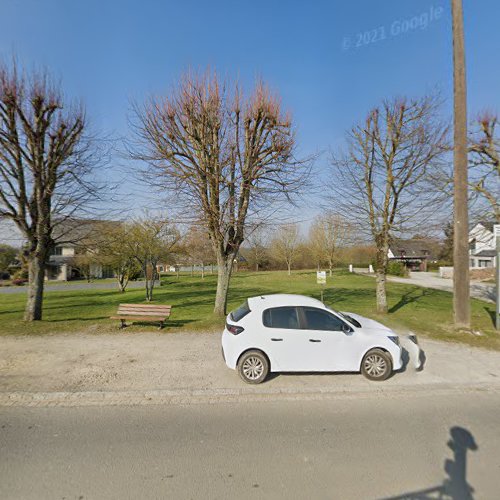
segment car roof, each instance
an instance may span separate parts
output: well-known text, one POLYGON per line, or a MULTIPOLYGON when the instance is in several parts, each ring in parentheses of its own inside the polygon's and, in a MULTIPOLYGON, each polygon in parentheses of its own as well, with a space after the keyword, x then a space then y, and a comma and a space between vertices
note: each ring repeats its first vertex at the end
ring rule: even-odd
POLYGON ((325 305, 319 300, 308 296, 293 294, 273 294, 271 295, 265 295, 249 298, 248 303, 251 310, 263 310, 272 307, 295 306, 310 306, 314 307, 325 308, 325 305))

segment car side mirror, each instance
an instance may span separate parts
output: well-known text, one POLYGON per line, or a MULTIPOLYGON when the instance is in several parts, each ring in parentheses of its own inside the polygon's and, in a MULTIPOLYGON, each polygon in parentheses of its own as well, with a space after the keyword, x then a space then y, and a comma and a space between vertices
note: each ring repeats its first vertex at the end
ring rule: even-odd
POLYGON ((342 330, 345 334, 350 335, 353 333, 353 330, 348 324, 344 323, 342 325, 342 330))

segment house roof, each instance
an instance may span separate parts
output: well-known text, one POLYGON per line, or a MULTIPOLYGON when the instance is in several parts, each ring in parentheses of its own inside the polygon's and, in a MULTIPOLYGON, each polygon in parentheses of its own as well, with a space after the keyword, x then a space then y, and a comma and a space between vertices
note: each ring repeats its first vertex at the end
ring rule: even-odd
POLYGON ((69 218, 55 224, 52 237, 56 244, 56 245, 77 246, 82 245, 90 239, 94 240, 101 234, 103 229, 109 225, 115 225, 120 223, 112 221, 89 219, 83 219, 69 218))
POLYGON ((484 249, 477 253, 473 254, 474 257, 495 257, 496 255, 496 250, 492 249, 484 249))
POLYGON ((394 254, 395 258, 400 256, 417 258, 420 257, 427 257, 431 259, 435 259, 438 252, 438 243, 431 240, 423 239, 415 239, 404 240, 400 239, 393 239, 389 246, 390 251, 394 254))
POLYGON ((494 223, 490 221, 479 221, 478 224, 482 225, 485 229, 491 232, 493 232, 493 229, 494 223))

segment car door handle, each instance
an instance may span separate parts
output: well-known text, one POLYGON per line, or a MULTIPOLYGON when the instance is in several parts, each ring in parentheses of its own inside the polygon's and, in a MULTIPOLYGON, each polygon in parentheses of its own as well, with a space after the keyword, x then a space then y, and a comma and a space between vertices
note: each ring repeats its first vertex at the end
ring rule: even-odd
POLYGON ((282 341, 283 341, 283 338, 271 338, 272 341, 277 341, 275 342, 282 341))
POLYGON ((310 342, 321 342, 321 340, 317 339, 309 339, 310 342))

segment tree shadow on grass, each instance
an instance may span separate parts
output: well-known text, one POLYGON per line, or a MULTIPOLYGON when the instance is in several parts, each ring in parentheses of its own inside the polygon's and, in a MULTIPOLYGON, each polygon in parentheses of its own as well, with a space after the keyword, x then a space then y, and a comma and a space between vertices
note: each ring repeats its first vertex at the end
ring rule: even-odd
POLYGON ((450 429, 450 438, 447 445, 453 453, 453 459, 445 459, 444 466, 444 470, 447 476, 441 485, 390 497, 387 497, 383 500, 423 500, 440 499, 463 500, 472 500, 474 491, 473 487, 467 482, 467 452, 479 450, 472 434, 465 428, 455 426, 450 429))
MULTIPOLYGON (((361 288, 337 288, 333 289, 326 289, 323 294, 324 300, 330 303, 336 304, 344 302, 348 302, 364 300, 371 300, 373 297, 373 291, 369 289, 361 288)), ((321 295, 319 291, 317 295, 321 295)))
POLYGON ((493 326, 494 327, 496 327, 496 312, 493 304, 490 308, 490 306, 484 306, 484 308, 483 308, 488 315, 490 316, 493 326))
POLYGON ((435 291, 424 288, 418 288, 413 290, 403 293, 399 301, 390 308, 388 310, 389 313, 394 313, 405 306, 409 304, 414 303, 419 301, 424 297, 432 295, 435 291))

